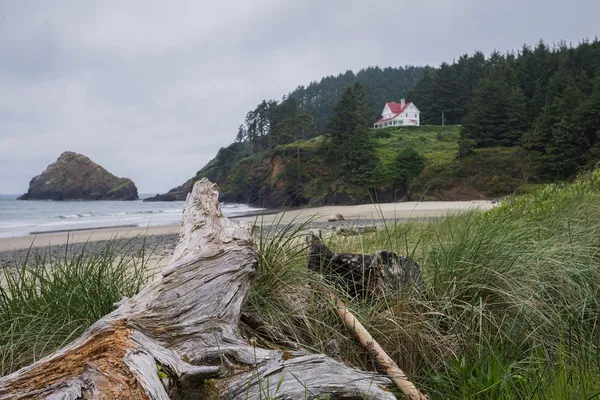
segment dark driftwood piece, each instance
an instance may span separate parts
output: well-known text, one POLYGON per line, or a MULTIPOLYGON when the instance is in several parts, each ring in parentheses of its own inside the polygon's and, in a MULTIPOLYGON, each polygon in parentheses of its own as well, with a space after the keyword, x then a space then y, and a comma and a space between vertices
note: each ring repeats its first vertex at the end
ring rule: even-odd
POLYGON ((421 291, 421 281, 420 266, 406 257, 401 257, 390 251, 380 250, 371 255, 344 253, 333 253, 318 236, 312 234, 307 237, 308 244, 307 263, 307 269, 320 273, 327 280, 341 287, 348 293, 349 297, 372 298, 379 296, 390 290, 400 290, 411 285, 417 290, 421 291))
MULTIPOLYGON (((407 257, 401 257, 390 251, 377 251, 372 255, 344 253, 338 254, 331 251, 318 236, 312 234, 307 237, 308 244, 307 263, 308 269, 322 274, 324 278, 342 289, 352 298, 374 298, 390 291, 395 291, 408 288, 411 282, 416 290, 420 290, 421 285, 420 268, 418 264, 410 261, 407 257)), ((330 293, 330 297, 346 326, 352 331, 363 346, 373 354, 380 368, 388 374, 409 400, 425 400, 429 398, 419 391, 406 375, 375 340, 347 307, 341 299, 330 293)), ((333 343, 333 351, 335 355, 335 343, 333 343)))
POLYGON ((115 311, 96 322, 77 340, 47 357, 10 375, 0 378, 0 400, 35 399, 212 399, 256 399, 260 398, 299 399, 327 396, 338 399, 395 399, 382 386, 392 384, 388 378, 355 370, 322 355, 295 356, 275 350, 267 350, 250 345, 239 333, 241 309, 248 294, 257 268, 258 256, 249 225, 232 222, 221 214, 217 186, 203 179, 196 183, 186 202, 180 238, 171 264, 162 271, 162 276, 134 297, 123 301, 115 311))

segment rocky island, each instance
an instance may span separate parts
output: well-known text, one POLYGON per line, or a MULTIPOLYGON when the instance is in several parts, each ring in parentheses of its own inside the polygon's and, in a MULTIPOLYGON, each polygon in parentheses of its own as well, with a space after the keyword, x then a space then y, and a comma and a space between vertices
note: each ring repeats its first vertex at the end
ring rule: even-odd
POLYGON ((17 199, 21 200, 139 200, 138 191, 132 180, 127 178, 120 178, 110 173, 104 168, 83 155, 68 151, 60 155, 56 162, 50 164, 44 172, 31 180, 28 191, 17 199))

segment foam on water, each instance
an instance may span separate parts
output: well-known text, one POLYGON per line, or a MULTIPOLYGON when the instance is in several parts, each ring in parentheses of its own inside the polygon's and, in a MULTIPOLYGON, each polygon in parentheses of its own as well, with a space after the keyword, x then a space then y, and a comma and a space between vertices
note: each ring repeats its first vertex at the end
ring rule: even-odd
MULTIPOLYGON (((145 203, 141 201, 67 201, 63 202, 43 201, 16 201, 16 196, 0 196, 0 237, 11 237, 28 235, 32 232, 42 232, 62 230, 126 226, 136 225, 141 226, 154 226, 180 223, 184 202, 155 202, 145 203)), ((260 211, 261 209, 242 204, 232 204, 222 203, 221 207, 224 215, 232 217, 260 211)))

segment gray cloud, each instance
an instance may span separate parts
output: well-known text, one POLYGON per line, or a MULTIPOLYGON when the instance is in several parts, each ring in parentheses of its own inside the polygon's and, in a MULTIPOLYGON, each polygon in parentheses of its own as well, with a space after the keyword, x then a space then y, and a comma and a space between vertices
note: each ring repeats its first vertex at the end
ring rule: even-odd
POLYGON ((115 174, 132 178, 142 192, 163 192, 189 178, 216 154, 217 149, 231 142, 247 111, 265 98, 279 98, 296 87, 327 75, 374 65, 384 66, 438 64, 478 49, 484 51, 517 49, 524 43, 535 44, 540 38, 551 43, 563 39, 574 42, 597 35, 596 20, 600 6, 595 0, 563 2, 542 0, 491 2, 475 0, 409 2, 404 0, 358 1, 289 1, 271 0, 206 2, 145 0, 85 2, 75 0, 15 2, 0 0, 0 187, 0 193, 24 193, 30 179, 58 157, 62 151, 71 150, 85 154, 115 174))

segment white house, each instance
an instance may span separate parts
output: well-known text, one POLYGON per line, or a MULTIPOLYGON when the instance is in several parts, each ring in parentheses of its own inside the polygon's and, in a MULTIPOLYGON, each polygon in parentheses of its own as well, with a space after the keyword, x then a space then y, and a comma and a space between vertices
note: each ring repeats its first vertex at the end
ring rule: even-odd
POLYGON ((405 99, 401 99, 401 103, 387 102, 382 112, 382 118, 374 124, 374 128, 381 128, 393 126, 420 126, 420 112, 416 106, 411 102, 405 102, 405 99))

